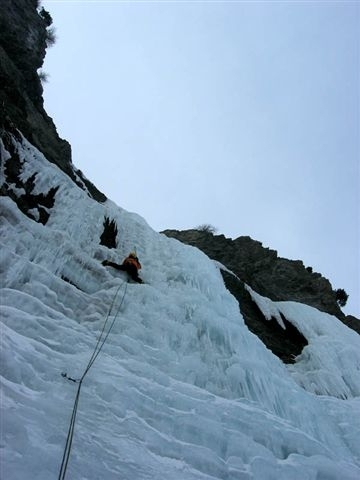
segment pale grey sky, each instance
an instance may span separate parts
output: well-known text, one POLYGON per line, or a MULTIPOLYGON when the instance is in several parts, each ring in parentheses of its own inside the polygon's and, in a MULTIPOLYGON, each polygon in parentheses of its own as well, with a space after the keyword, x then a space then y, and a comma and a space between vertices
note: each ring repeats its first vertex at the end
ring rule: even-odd
POLYGON ((360 316, 359 296, 360 242, 359 103, 359 41, 360 15, 358 2, 311 2, 101 1, 65 1, 50 0, 41 2, 52 15, 58 42, 48 51, 43 70, 51 74, 45 88, 45 108, 56 124, 60 135, 72 144, 74 164, 115 203, 144 217, 155 230, 191 228, 209 222, 228 238, 248 235, 287 258, 300 260, 329 279, 334 288, 344 288, 350 296, 345 312, 360 316))

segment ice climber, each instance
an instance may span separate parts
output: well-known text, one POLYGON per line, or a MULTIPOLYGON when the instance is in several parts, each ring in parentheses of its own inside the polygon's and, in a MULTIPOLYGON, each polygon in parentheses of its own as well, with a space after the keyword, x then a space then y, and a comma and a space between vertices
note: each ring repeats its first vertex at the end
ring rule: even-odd
POLYGON ((115 263, 107 260, 105 260, 101 263, 105 266, 110 266, 118 270, 126 271, 133 280, 138 283, 143 283, 143 280, 138 276, 138 272, 141 268, 141 265, 137 256, 135 252, 131 252, 124 260, 121 265, 115 263))

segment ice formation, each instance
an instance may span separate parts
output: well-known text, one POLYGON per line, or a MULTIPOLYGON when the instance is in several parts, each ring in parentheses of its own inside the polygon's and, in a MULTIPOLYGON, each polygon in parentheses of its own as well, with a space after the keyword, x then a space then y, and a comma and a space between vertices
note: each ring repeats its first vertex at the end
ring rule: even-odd
MULTIPOLYGON (((250 291, 265 316, 281 319, 280 312, 299 329, 309 342, 294 365, 285 367, 246 327, 236 301, 224 286, 218 265, 198 250, 157 233, 137 214, 127 212, 110 201, 100 205, 24 139, 16 145, 23 162, 21 176, 24 181, 35 174, 35 193, 47 192, 51 187, 58 187, 48 222, 42 225, 24 215, 10 198, 1 196, 1 338, 2 478, 9 480, 57 478, 77 386, 60 374, 65 371, 73 378, 80 378, 88 361, 115 295, 115 312, 127 284, 126 294, 112 331, 101 353, 83 382, 67 478, 117 480, 173 479, 186 480, 224 479, 231 480, 356 480, 360 478, 360 337, 333 317, 308 306, 292 302, 272 302, 250 291), (145 284, 126 283, 126 274, 101 265, 103 258, 119 262, 135 247, 143 267, 142 274, 145 284), (114 220, 118 228, 118 248, 111 250, 99 244, 104 217, 114 220)), ((1 144, 3 162, 9 157, 1 144)))

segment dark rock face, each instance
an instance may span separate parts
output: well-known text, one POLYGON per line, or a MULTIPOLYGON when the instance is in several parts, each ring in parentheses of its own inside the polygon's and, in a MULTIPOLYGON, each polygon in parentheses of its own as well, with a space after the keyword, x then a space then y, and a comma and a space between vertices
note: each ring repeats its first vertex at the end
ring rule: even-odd
POLYGON ((117 248, 117 242, 116 238, 118 233, 118 229, 115 220, 111 220, 107 217, 105 217, 104 220, 103 224, 104 228, 103 232, 100 237, 100 245, 103 245, 109 248, 109 249, 113 248, 117 248))
MULTIPOLYGON (((244 282, 261 295, 276 301, 294 301, 303 303, 316 308, 321 311, 334 315, 351 328, 360 333, 360 321, 345 316, 336 302, 336 294, 329 281, 318 273, 313 273, 311 267, 306 268, 300 260, 295 261, 278 257, 277 252, 268 248, 264 248, 261 243, 245 236, 233 240, 227 238, 223 235, 214 235, 210 232, 195 230, 178 231, 174 230, 165 230, 163 234, 177 239, 182 242, 196 247, 200 249, 211 258, 218 261, 234 273, 244 282)), ((240 302, 245 299, 234 294, 240 302)), ((229 290, 233 293, 231 289, 228 285, 229 290)))
POLYGON ((354 330, 358 333, 360 334, 360 320, 355 317, 351 315, 347 315, 343 320, 344 323, 350 328, 354 330))
POLYGON ((44 154, 49 161, 56 164, 76 182, 81 188, 86 189, 93 198, 101 202, 106 200, 105 195, 98 191, 94 185, 85 178, 74 167, 71 160, 71 148, 68 142, 59 137, 52 119, 46 113, 43 106, 43 90, 37 70, 42 66, 45 56, 48 37, 48 29, 51 17, 38 12, 38 0, 2 0, 0 4, 0 130, 1 139, 6 134, 16 135, 18 129, 26 138, 44 154))
POLYGON ((249 293, 242 282, 232 275, 222 270, 222 274, 226 287, 239 302, 241 312, 243 316, 245 323, 251 332, 258 336, 263 343, 276 355, 285 363, 294 363, 296 358, 308 343, 304 336, 282 315, 282 319, 286 328, 285 330, 280 326, 276 319, 267 320, 251 297, 249 293))
MULTIPOLYGON (((4 135, 3 140, 4 146, 10 157, 4 164, 3 173, 4 181, 0 187, 0 194, 12 198, 23 213, 33 220, 45 225, 49 219, 50 213, 50 209, 54 206, 55 200, 55 194, 60 186, 53 187, 44 193, 33 193, 37 174, 34 174, 25 181, 21 177, 23 162, 19 155, 14 143, 8 135, 4 135)), ((22 141, 21 137, 18 141, 22 141)))

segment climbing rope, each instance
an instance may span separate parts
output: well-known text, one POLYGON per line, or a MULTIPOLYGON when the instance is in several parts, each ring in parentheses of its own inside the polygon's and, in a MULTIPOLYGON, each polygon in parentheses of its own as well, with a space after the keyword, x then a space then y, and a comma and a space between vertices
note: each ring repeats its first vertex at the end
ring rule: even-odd
POLYGON ((78 383, 78 387, 75 399, 69 427, 60 470, 58 480, 64 480, 69 460, 73 438, 76 417, 81 388, 83 380, 98 356, 104 345, 112 329, 124 301, 128 284, 128 282, 124 282, 118 286, 118 288, 114 296, 106 317, 104 323, 102 330, 98 338, 96 345, 88 363, 83 374, 79 380, 68 377, 66 373, 61 374, 63 377, 74 382, 78 383), (125 287, 121 301, 112 321, 108 329, 106 335, 105 332, 106 326, 108 322, 114 305, 120 289, 124 283, 125 283, 125 287))

